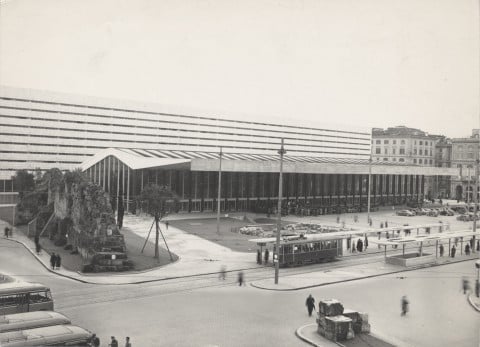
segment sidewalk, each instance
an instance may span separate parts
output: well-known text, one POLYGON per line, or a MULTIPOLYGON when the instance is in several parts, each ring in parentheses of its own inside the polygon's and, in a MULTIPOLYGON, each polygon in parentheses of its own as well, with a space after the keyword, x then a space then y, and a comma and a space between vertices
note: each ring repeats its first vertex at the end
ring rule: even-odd
MULTIPOLYGON (((14 228, 13 235, 7 242, 17 242, 21 244, 49 271, 58 275, 82 282, 96 284, 131 284, 173 278, 192 276, 219 272, 222 265, 226 266, 228 271, 260 267, 255 263, 251 253, 234 252, 229 249, 203 239, 199 237, 170 226, 168 232, 164 234, 171 251, 180 258, 176 262, 149 270, 135 272, 113 273, 85 274, 65 269, 55 270, 50 270, 50 255, 44 251, 36 255, 34 241, 25 236, 22 232, 14 228)), ((152 220, 145 216, 127 215, 124 220, 124 227, 129 229, 137 235, 145 239, 151 226, 152 220)), ((0 220, 0 231, 4 229, 6 222, 0 220)), ((155 238, 151 234, 149 242, 151 248, 155 238)))
POLYGON ((480 312, 480 298, 476 297, 477 296, 473 293, 470 293, 468 297, 468 300, 472 307, 479 312, 480 312))

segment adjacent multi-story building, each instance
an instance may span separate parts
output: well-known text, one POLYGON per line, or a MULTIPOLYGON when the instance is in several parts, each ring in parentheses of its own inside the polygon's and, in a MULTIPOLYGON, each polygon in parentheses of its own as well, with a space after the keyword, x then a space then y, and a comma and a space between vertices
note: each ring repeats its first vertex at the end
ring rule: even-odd
POLYGON ((479 156, 480 129, 473 129, 471 137, 461 138, 456 138, 452 139, 452 149, 451 168, 459 168, 459 176, 452 176, 451 181, 451 196, 460 199, 465 199, 465 201, 472 201, 475 183, 475 168, 476 160, 479 156))
MULTIPOLYGON (((435 165, 438 167, 443 167, 448 168, 452 167, 451 161, 452 155, 452 139, 444 138, 436 142, 435 149, 435 165)), ((435 181, 433 187, 433 196, 442 198, 446 198, 455 197, 451 193, 451 176, 440 176, 435 178, 435 181)))
MULTIPOLYGON (((374 128, 372 132, 372 160, 375 162, 385 162, 402 163, 410 165, 429 166, 436 166, 435 161, 435 146, 438 141, 445 137, 437 135, 431 135, 421 130, 402 126, 397 126, 385 129, 379 128, 374 128)), ((427 177, 425 184, 426 197, 434 197, 438 196, 437 189, 437 177, 427 177)))

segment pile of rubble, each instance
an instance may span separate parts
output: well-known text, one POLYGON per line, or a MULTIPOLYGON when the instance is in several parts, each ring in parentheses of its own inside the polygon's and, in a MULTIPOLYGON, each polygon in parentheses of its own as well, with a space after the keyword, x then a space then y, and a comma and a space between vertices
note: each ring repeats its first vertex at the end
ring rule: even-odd
POLYGON ((368 322, 368 314, 346 309, 343 306, 338 300, 331 299, 329 300, 324 300, 319 302, 319 310, 317 319, 318 327, 318 333, 322 336, 333 341, 342 341, 355 338, 355 334, 370 333, 370 325, 368 322))

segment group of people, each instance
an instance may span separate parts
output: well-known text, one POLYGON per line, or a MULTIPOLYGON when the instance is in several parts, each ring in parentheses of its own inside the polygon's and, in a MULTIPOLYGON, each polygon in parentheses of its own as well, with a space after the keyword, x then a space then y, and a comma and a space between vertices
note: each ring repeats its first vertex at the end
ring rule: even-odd
MULTIPOLYGON (((99 347, 100 345, 100 340, 96 334, 93 334, 89 342, 90 342, 91 346, 95 347, 99 347)), ((114 337, 116 336, 111 336, 111 340, 108 346, 113 347, 118 347, 119 345, 118 340, 114 337)), ((125 339, 125 347, 132 347, 132 343, 130 341, 130 337, 127 336, 125 339)))
MULTIPOLYGON (((263 259, 265 264, 268 264, 269 258, 269 251, 267 248, 264 253, 264 255, 263 259)), ((262 252, 259 250, 257 250, 257 264, 262 264, 262 252)))
MULTIPOLYGON (((246 281, 245 280, 243 271, 239 271, 238 273, 237 282, 239 286, 243 286, 246 285, 246 281)), ((227 266, 223 265, 222 266, 219 273, 219 279, 223 281, 224 280, 226 279, 226 271, 227 273, 226 267, 227 266)))
POLYGON ((347 239, 347 249, 351 249, 351 252, 362 252, 367 250, 368 246, 368 236, 367 238, 366 234, 363 242, 362 239, 359 238, 356 242, 351 240, 352 239, 347 239))
POLYGON ((59 254, 55 254, 53 251, 50 257, 50 263, 52 270, 59 269, 61 266, 61 257, 59 254))

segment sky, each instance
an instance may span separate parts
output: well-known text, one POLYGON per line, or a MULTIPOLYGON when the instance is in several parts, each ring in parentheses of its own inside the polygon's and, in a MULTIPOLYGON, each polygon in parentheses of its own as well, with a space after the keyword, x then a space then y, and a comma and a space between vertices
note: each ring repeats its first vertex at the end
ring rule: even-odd
POLYGON ((384 127, 402 125, 419 128, 430 133, 458 137, 470 136, 472 128, 480 128, 480 57, 479 0, 210 0, 0 0, 0 85, 47 90, 75 94, 154 102, 183 110, 187 109, 198 115, 272 122, 293 121, 302 125, 335 124, 343 126, 384 127))

